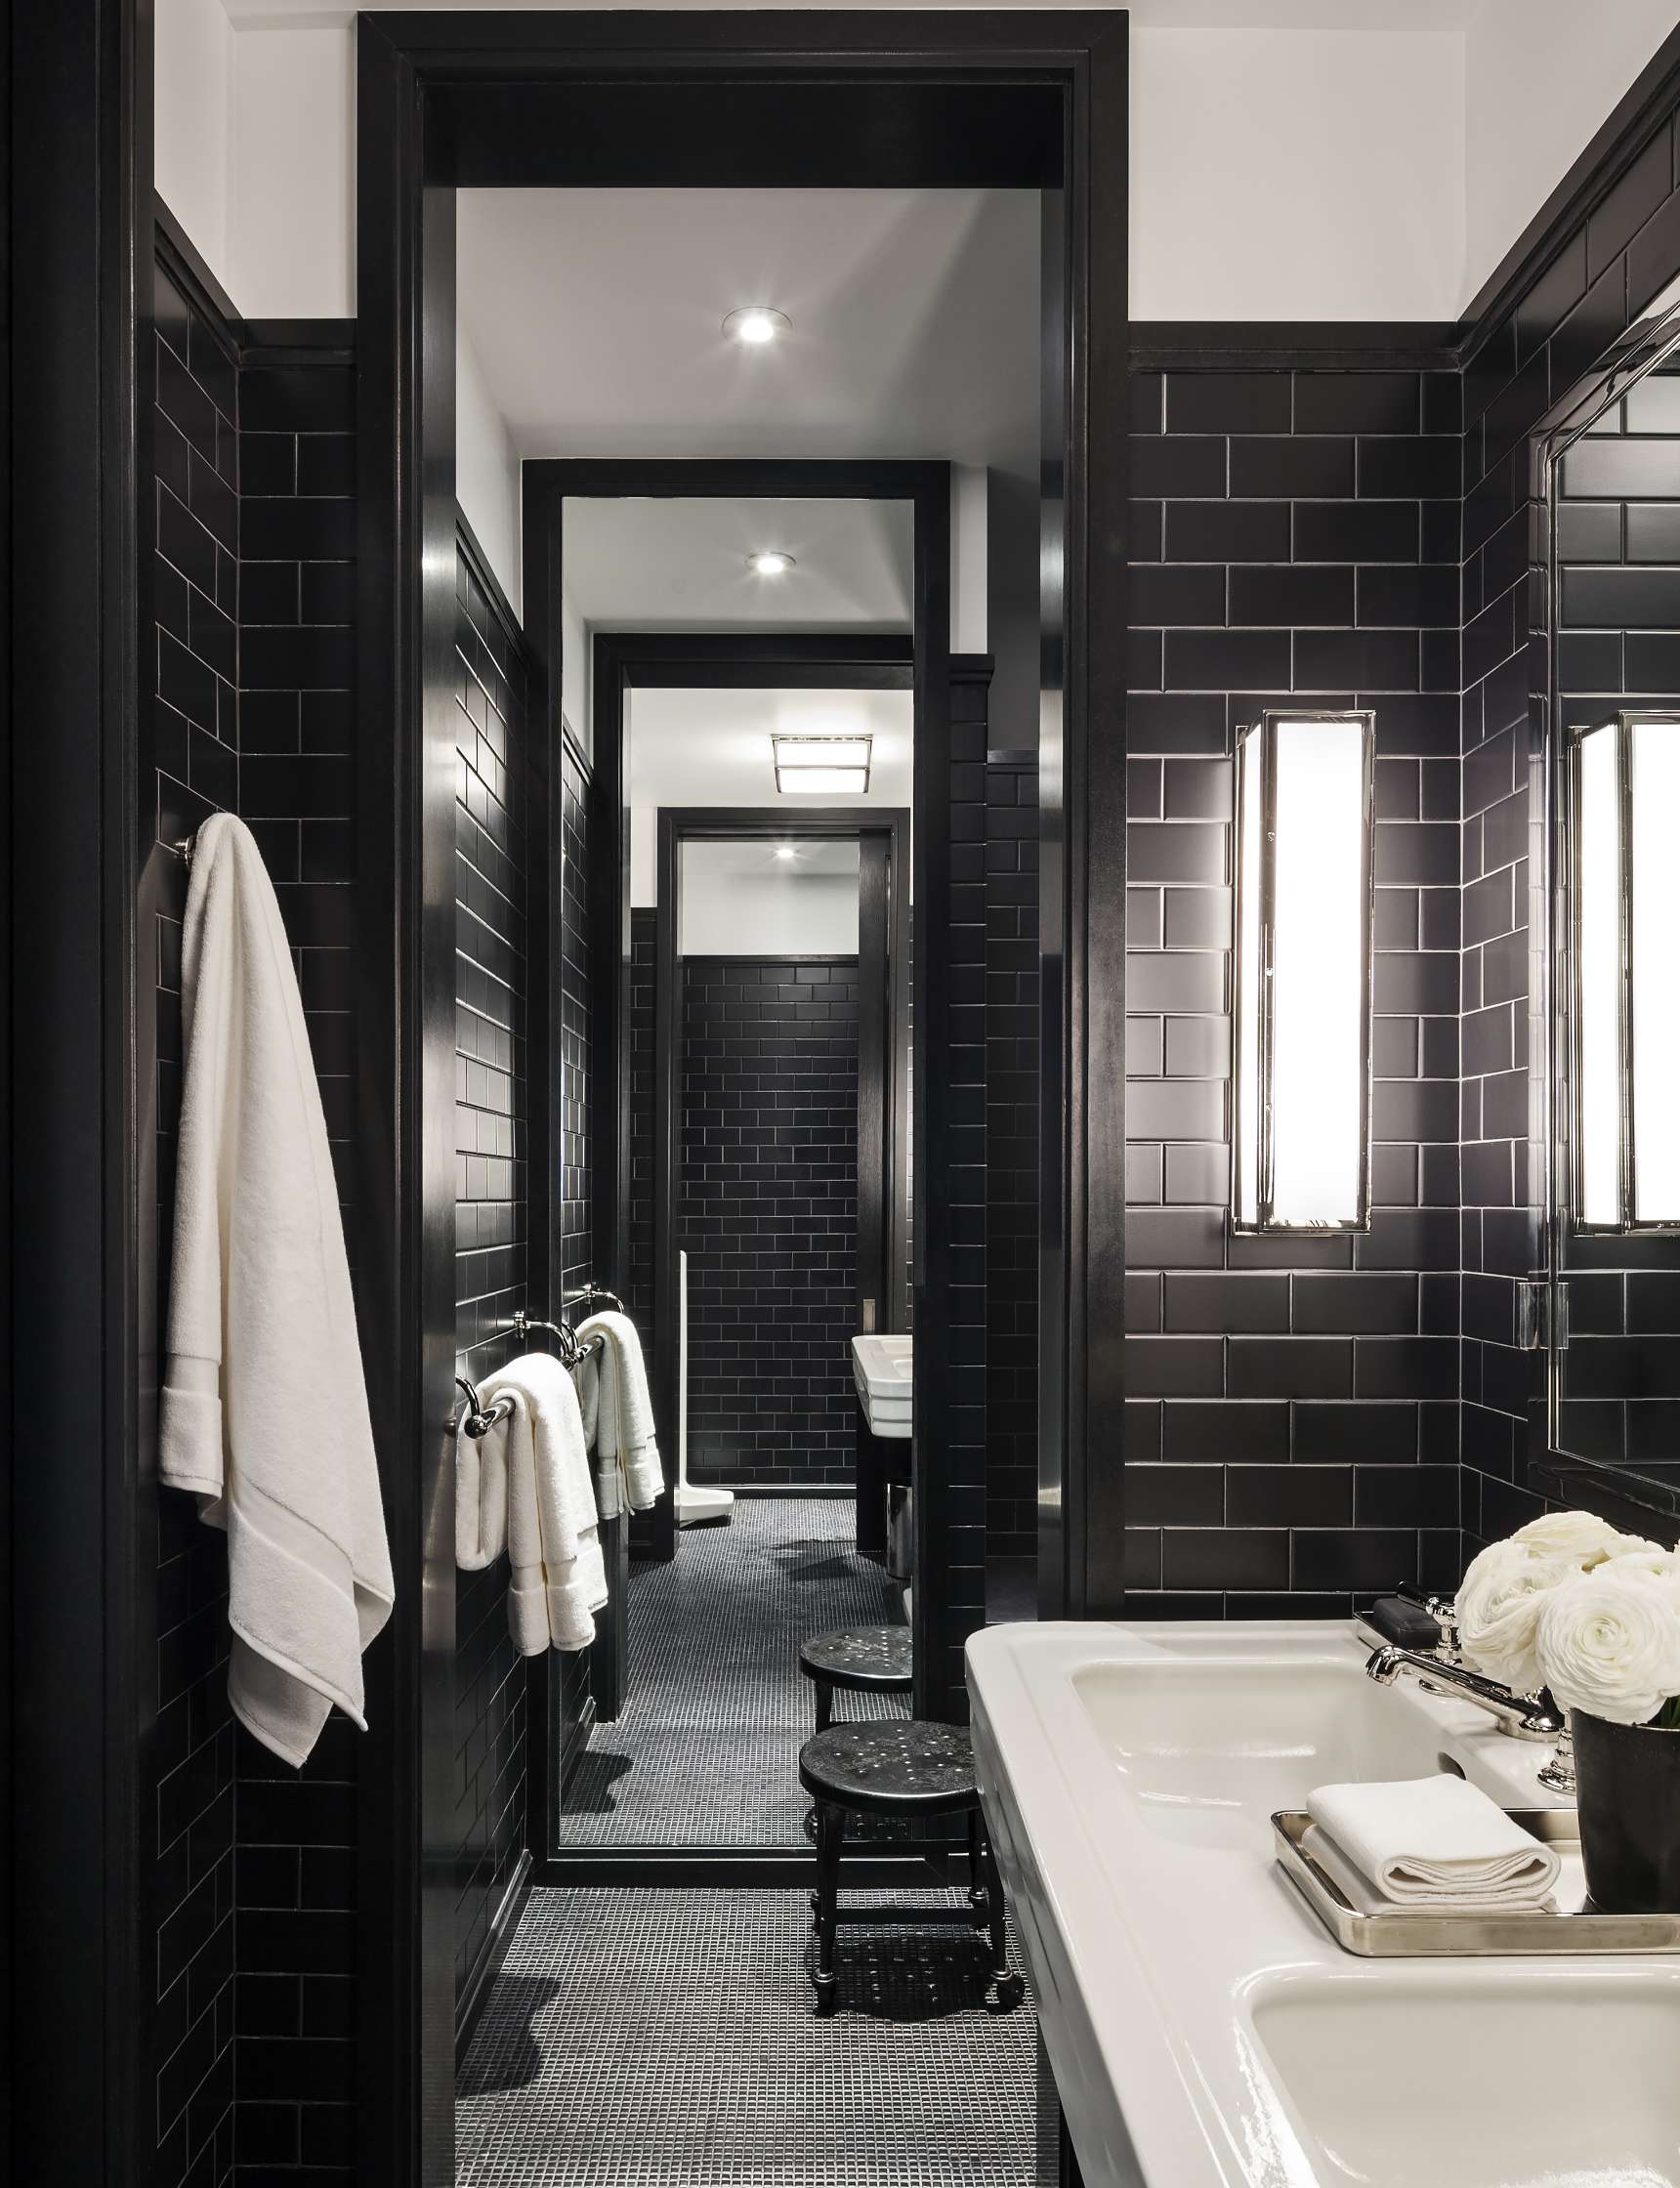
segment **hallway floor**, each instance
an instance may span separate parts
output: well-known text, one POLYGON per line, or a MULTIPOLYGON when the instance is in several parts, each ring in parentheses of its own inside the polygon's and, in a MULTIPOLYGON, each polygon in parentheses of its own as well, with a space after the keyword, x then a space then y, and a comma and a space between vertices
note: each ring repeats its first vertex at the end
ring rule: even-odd
MULTIPOLYGON (((672 1563, 633 1565, 630 1585, 628 1696, 619 1719, 597 1727, 566 1791, 562 1846, 611 1848, 645 1845, 763 1847, 807 1845, 809 1801, 797 1782, 797 1749, 814 1728, 814 1689, 798 1670, 798 1650, 806 1635, 845 1624, 897 1620, 896 1594, 879 1566, 856 1556, 854 1507, 850 1498, 737 1498, 731 1523, 686 1530, 672 1563)), ((907 1698, 844 1696, 841 1716, 907 1714, 907 1698)))
POLYGON ((965 1930, 842 1931, 838 2015, 816 2020, 808 1976, 809 1914, 804 1891, 589 1888, 533 1890, 460 2073, 456 2104, 457 2188, 1030 2188, 1035 2178, 1035 2022, 1029 2003, 1001 2016, 985 2004, 985 1951, 965 1930))

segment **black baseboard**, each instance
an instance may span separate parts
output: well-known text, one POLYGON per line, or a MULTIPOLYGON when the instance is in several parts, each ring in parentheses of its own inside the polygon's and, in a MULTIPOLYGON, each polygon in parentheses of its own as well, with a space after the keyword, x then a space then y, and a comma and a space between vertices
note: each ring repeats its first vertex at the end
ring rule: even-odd
POLYGON ((855 1493, 851 1483, 803 1485, 795 1484, 745 1484, 710 1478, 692 1478, 690 1486, 696 1489, 726 1489, 732 1491, 737 1501, 764 1499, 852 1498, 855 1493))
MULTIPOLYGON (((816 1849, 784 1848, 693 1848, 578 1849, 557 1853, 534 1865, 533 1883, 545 1887, 607 1886, 814 1889, 817 1881, 816 1849)), ((885 1855, 847 1854, 842 1869, 842 1889, 856 1888, 933 1891, 966 1882, 966 1855, 955 1844, 947 1852, 885 1855)))
POLYGON ((495 1978, 499 1973, 531 1887, 533 1864, 529 1851, 522 1851, 512 1878, 493 1918, 485 1943, 455 2005, 455 2053, 457 2072, 463 2061, 495 1978))

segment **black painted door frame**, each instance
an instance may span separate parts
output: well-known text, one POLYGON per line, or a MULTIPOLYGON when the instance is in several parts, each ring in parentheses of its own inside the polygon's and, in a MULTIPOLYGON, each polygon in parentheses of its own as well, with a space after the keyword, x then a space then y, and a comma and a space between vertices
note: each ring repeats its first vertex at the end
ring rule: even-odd
POLYGON ((0 924, 9 972, 0 1022, 0 1121, 8 1182, 0 1274, 7 1449, 18 1455, 0 1510, 0 2177, 21 2180, 139 2182, 156 2143, 155 1996, 147 1651, 155 1652, 154 1565, 147 1556, 148 1402, 141 1358, 150 1301, 140 1242, 152 1088, 137 1081, 141 912, 151 825, 143 826, 140 484, 151 475, 147 358, 153 248, 151 11, 140 0, 93 0, 63 6, 0 6, 1 179, 8 237, 9 324, 0 386, 6 506, 0 520, 0 675, 5 682, 5 835, 0 924), (50 1463, 22 1459, 46 1433, 50 1463))
MULTIPOLYGON (((901 1034, 908 1015, 909 906, 907 881, 913 852, 910 810, 861 807, 786 812, 762 809, 661 808, 658 813, 656 873, 654 1265, 658 1330, 674 1330, 677 1313, 676 1260, 683 1189, 681 1091, 683 1037, 680 902, 683 847, 691 842, 796 839, 856 840, 881 862, 883 886, 874 979, 865 979, 860 873, 859 1296, 903 1303, 904 1292, 904 1224, 886 1220, 888 1209, 903 1209, 903 1177, 907 1150, 902 1128, 909 1055, 901 1034), (864 1163, 870 1163, 876 1204, 872 1239, 865 1241, 864 1163), (874 1019, 873 1056, 866 1070, 866 1026, 874 1019)), ((676 1452, 679 1367, 676 1345, 661 1341, 656 1361, 661 1429, 669 1422, 670 1452, 676 1452)), ((677 1537, 673 1492, 669 1482, 656 1513, 659 1525, 656 1554, 672 1555, 677 1537)), ((923 1587, 922 1558, 937 1565, 943 1543, 918 1536, 915 1588, 923 1587)), ((916 1155, 915 1169, 934 1168, 938 1158, 916 1155)))
MULTIPOLYGON (((450 628, 454 528, 454 198, 457 186, 1037 187, 1046 208, 1041 761, 1044 1178, 1041 1283, 1041 1597, 1047 1608, 1099 1616, 1118 1606, 1124 1123, 1111 1082, 1123 1040, 1127 27, 1123 12, 364 14, 357 34, 358 568, 357 818, 362 952, 358 1161, 369 1204, 359 1302, 399 1591, 395 1617, 367 1660, 370 1735, 362 1772, 358 2016, 363 2176, 438 2188, 452 2179, 452 1620, 432 1613, 452 1591, 452 1180, 438 1124, 450 1105, 450 628)), ((933 1197, 917 1249, 922 1296, 944 1288, 943 1211, 933 1197)), ((918 971, 918 1008, 938 1055, 942 995, 918 971)), ((943 903, 947 876, 917 871, 917 901, 943 903)))

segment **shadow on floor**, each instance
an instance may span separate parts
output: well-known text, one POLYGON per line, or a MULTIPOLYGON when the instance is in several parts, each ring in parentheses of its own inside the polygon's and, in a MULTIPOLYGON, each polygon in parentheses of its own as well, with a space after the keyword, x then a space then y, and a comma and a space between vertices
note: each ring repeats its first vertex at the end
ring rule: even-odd
POLYGON ((783 1567, 789 1578, 809 1583, 829 1580, 848 1580, 858 1576, 859 1561, 849 1555, 842 1554, 797 1562, 786 1562, 783 1567))
POLYGON ((545 2057, 530 2025, 536 2014, 560 1997, 562 1985, 551 1977, 509 1975, 505 1970, 495 1980, 475 2041, 456 2077, 457 2098, 484 2096, 525 2087, 539 2079, 545 2057), (507 2034, 512 2024, 521 2024, 515 2037, 507 2034), (494 2041, 484 2041, 494 2024, 494 2041))
POLYGON ((592 1747, 584 1750, 567 1781, 564 1804, 567 1813, 607 1815, 616 1811, 611 1788, 632 1770, 634 1758, 592 1747))

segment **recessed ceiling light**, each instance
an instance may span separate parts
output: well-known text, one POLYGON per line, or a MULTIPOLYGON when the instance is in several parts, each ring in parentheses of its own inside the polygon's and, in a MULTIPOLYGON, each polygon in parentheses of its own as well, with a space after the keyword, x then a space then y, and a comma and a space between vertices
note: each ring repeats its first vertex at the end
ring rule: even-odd
POLYGON ((749 566, 756 574, 766 577, 779 576, 796 567, 794 557, 781 551, 767 550, 755 553, 748 558, 749 566))
POLYGON ((792 862, 796 856, 795 848, 791 845, 777 845, 775 854, 777 861, 784 862, 792 862))
POLYGON ((768 306, 750 306, 732 311, 722 322, 722 330, 728 336, 747 346, 761 346, 774 342, 779 335, 790 330, 791 322, 787 316, 768 306))
POLYGON ((784 795, 864 795, 868 791, 872 741, 871 736, 792 736, 774 734, 772 739, 777 791, 784 795))

